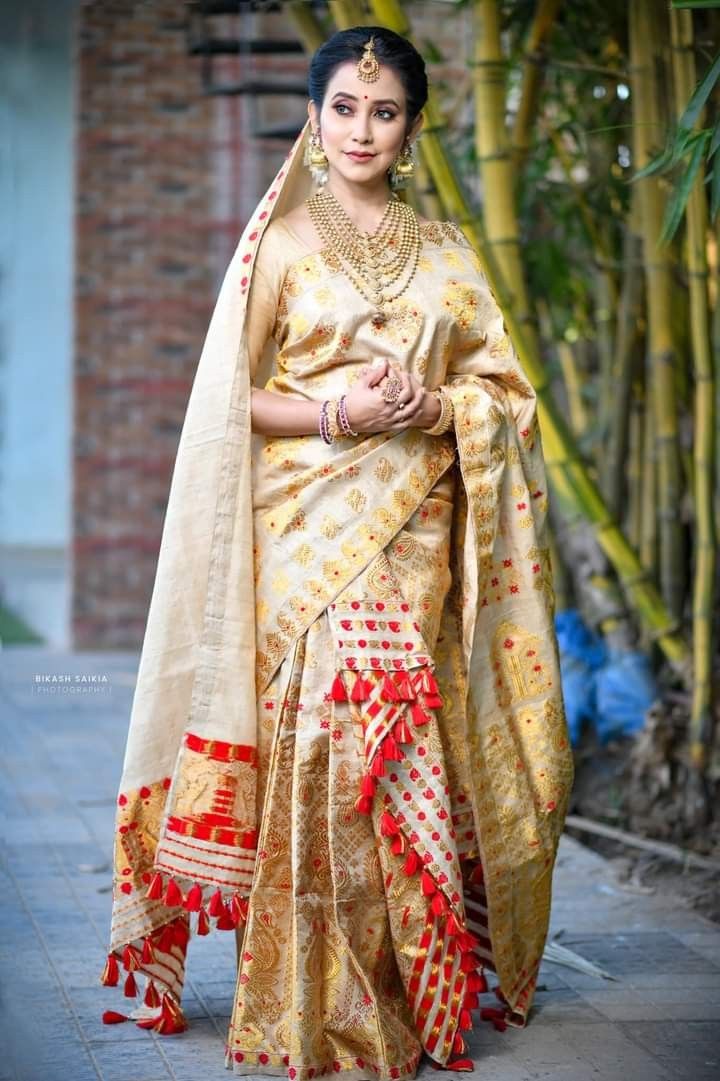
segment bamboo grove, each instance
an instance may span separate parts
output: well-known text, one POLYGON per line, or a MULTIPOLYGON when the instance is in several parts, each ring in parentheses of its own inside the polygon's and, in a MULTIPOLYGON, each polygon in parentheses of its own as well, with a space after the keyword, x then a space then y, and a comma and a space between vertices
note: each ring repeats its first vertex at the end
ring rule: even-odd
POLYGON ((676 173, 648 167, 664 150, 720 43, 720 10, 698 10, 657 0, 472 0, 430 5, 389 0, 329 0, 330 23, 322 25, 310 4, 288 4, 297 32, 310 52, 334 29, 361 24, 384 25, 410 38, 428 62, 432 86, 419 148, 418 211, 457 221, 478 252, 526 372, 538 395, 541 430, 552 496, 553 566, 559 598, 573 598, 603 634, 625 644, 636 640, 692 692, 692 707, 687 742, 689 760, 700 776, 708 769, 714 736, 712 663, 716 644, 720 442, 717 433, 720 338, 717 226, 709 214, 708 169, 700 149, 717 140, 705 127, 720 113, 719 78, 683 144, 694 149, 683 202, 672 204, 676 173), (413 27, 431 6, 455 17, 467 74, 464 86, 446 84, 437 47, 413 27), (582 547, 593 549, 587 561, 563 558, 582 547), (667 240, 668 213, 678 206, 673 236, 667 240))

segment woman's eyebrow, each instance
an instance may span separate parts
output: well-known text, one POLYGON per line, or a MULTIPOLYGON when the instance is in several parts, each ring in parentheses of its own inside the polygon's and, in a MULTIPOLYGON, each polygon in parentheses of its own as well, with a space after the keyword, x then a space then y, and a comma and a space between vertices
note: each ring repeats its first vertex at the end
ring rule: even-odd
MULTIPOLYGON (((373 104, 390 103, 399 108, 399 106, 395 99, 389 98, 383 99, 374 99, 373 104)), ((347 97, 353 100, 358 100, 356 96, 348 92, 338 91, 333 96, 333 100, 339 96, 347 97)))

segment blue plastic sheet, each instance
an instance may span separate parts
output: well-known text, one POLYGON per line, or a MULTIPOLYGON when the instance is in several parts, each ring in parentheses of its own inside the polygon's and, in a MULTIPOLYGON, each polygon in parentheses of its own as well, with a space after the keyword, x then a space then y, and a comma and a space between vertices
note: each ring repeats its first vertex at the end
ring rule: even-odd
POLYGON ((586 626, 577 610, 567 609, 556 613, 555 624, 559 648, 562 685, 571 744, 578 745, 585 725, 591 726, 602 744, 614 738, 633 735, 644 726, 645 713, 657 696, 657 686, 647 656, 641 652, 610 649, 602 638, 586 626))

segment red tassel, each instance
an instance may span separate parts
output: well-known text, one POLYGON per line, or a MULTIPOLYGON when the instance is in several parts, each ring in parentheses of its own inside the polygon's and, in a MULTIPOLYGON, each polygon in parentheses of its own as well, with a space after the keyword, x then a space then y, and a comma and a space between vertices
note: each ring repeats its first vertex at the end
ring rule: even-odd
POLYGON ((399 700, 408 702, 416 700, 416 693, 411 683, 407 672, 403 671, 396 674, 395 681, 399 700))
POLYGON ((438 695, 424 695, 424 703, 427 708, 440 709, 443 705, 443 699, 438 695))
POLYGON ((380 817, 380 821, 379 822, 381 835, 387 837, 394 837, 399 831, 399 826, 390 812, 384 811, 380 817))
POLYGON ((471 971, 468 975, 467 985, 470 992, 485 993, 488 989, 487 981, 484 973, 479 973, 475 971, 471 971))
POLYGON ((428 723, 431 718, 422 708, 419 703, 413 703, 410 708, 412 719, 415 726, 418 727, 428 723))
POLYGON ((381 699, 386 702, 395 702, 399 701, 398 691, 395 684, 389 676, 387 672, 385 672, 381 688, 381 699))
POLYGON ((100 980, 101 984, 108 986, 117 986, 119 979, 119 968, 117 958, 114 952, 108 954, 104 970, 100 980))
POLYGON ((210 899, 207 908, 208 914, 213 917, 221 916, 224 904, 221 889, 218 887, 210 899))
POLYGON ((135 997, 137 993, 136 981, 133 972, 129 972, 124 983, 124 995, 127 997, 135 997))
POLYGON ((393 839, 390 846, 392 853, 399 856, 405 853, 407 844, 405 836, 402 832, 399 832, 393 839))
POLYGON ((160 997, 156 987, 152 980, 149 980, 147 986, 143 1001, 145 1005, 151 1008, 156 1008, 160 1003, 160 997))
POLYGON ((371 760, 368 773, 376 777, 384 777, 386 774, 384 763, 384 759, 381 752, 378 749, 371 760))
POLYGON ((372 689, 372 683, 368 680, 363 678, 360 672, 358 672, 351 693, 351 700, 356 703, 364 702, 368 700, 372 689))
POLYGON ((463 1006, 468 1010, 479 1009, 479 998, 477 994, 467 991, 463 1000, 463 1006))
POLYGON ((331 697, 334 702, 347 702, 348 700, 347 690, 340 674, 338 672, 334 679, 331 690, 331 697))
POLYGON ((146 896, 148 899, 157 900, 162 899, 163 889, 163 878, 161 872, 156 872, 150 883, 146 896))
POLYGON ((196 934, 200 936, 204 936, 208 934, 210 930, 210 923, 208 915, 205 908, 201 908, 198 915, 196 934))
POLYGON ((236 925, 232 917, 230 910, 226 904, 225 904, 219 917, 216 923, 216 930, 234 930, 236 925))
POLYGON ((449 1070, 467 1072, 474 1071, 474 1063, 470 1058, 464 1057, 466 1058, 455 1059, 452 1063, 448 1063, 444 1068, 449 1070))
POLYGON ((498 1008, 488 1007, 483 1007, 480 1011, 481 1020, 490 1021, 498 1031, 505 1031, 507 1027, 507 1023, 505 1019, 505 1011, 498 1008))
POLYGON ((170 907, 175 907, 183 903, 183 896, 180 888, 174 878, 171 878, 168 883, 164 898, 164 903, 170 907))
POLYGON ((162 953, 170 953, 174 942, 174 930, 172 924, 166 924, 163 929, 157 944, 157 950, 162 953))
POLYGON ((360 788, 362 795, 372 797, 375 795, 377 784, 376 778, 372 775, 367 773, 363 775, 360 788))
POLYGON ((408 853, 403 870, 406 875, 411 876, 416 873, 417 870, 420 865, 420 859, 415 849, 411 848, 408 853))
POLYGON ((387 734, 383 740, 382 749, 383 756, 386 760, 397 761, 403 761, 404 755, 391 734, 387 734))
POLYGON ((155 959, 151 940, 148 935, 144 940, 141 958, 143 964, 148 965, 153 963, 155 959))
POLYGON ((412 743, 412 736, 408 725, 404 715, 395 722, 393 729, 393 734, 395 741, 399 744, 412 743))
POLYGON ((171 925, 173 928, 173 940, 174 944, 178 945, 181 949, 185 947, 189 938, 189 929, 184 919, 178 917, 171 925))
POLYGON ((172 998, 169 992, 166 991, 163 995, 161 1013, 160 1017, 153 1026, 154 1030, 160 1034, 167 1035, 178 1033, 184 1031, 188 1027, 187 1022, 179 1005, 172 998))
POLYGON ((466 1047, 465 1043, 460 1033, 456 1033, 456 1034, 453 1040, 452 1048, 453 1052, 460 1054, 465 1051, 466 1047))
POLYGON ((466 1008, 462 1008, 459 1017, 459 1028, 466 1030, 471 1030, 473 1026, 470 1011, 466 1008))
POLYGON ((449 911, 449 905, 447 899, 443 893, 439 890, 432 896, 431 906, 433 913, 437 916, 443 916, 449 911))
POLYGON ((107 1010, 102 1015, 102 1020, 104 1024, 115 1024, 124 1022, 130 1020, 129 1016, 111 1010, 107 1010))
POLYGON ((131 971, 138 968, 138 964, 136 955, 132 946, 129 943, 124 949, 122 957, 123 966, 126 971, 131 971))
POLYGON ((358 813, 371 815, 373 804, 373 799, 369 796, 361 795, 355 802, 355 808, 358 813))
POLYGON ((437 888, 434 880, 430 874, 424 869, 421 874, 421 890, 424 896, 430 897, 435 893, 437 888))
POLYGON ((420 675, 420 685, 424 694, 439 694, 439 688, 433 672, 428 667, 424 666, 421 670, 420 675))
POLYGON ((451 911, 448 916, 446 924, 446 933, 451 936, 456 936, 460 931, 460 927, 457 921, 455 914, 451 911))
POLYGON ((236 926, 241 922, 245 922, 247 918, 247 909, 248 911, 247 901, 238 894, 234 894, 231 899, 230 906, 231 913, 235 922, 236 926))
POLYGON ((194 912, 199 911, 202 905, 203 898, 202 889, 198 883, 194 883, 188 892, 185 899, 183 907, 189 912, 194 912))

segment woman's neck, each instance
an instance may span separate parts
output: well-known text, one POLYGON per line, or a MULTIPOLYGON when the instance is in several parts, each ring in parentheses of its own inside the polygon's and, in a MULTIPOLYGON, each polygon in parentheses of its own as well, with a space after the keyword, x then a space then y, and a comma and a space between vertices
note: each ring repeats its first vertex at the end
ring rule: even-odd
POLYGON ((370 233, 374 232, 381 220, 391 197, 391 190, 388 183, 383 179, 373 186, 354 184, 346 181, 342 176, 330 176, 325 186, 337 200, 358 229, 370 233))

